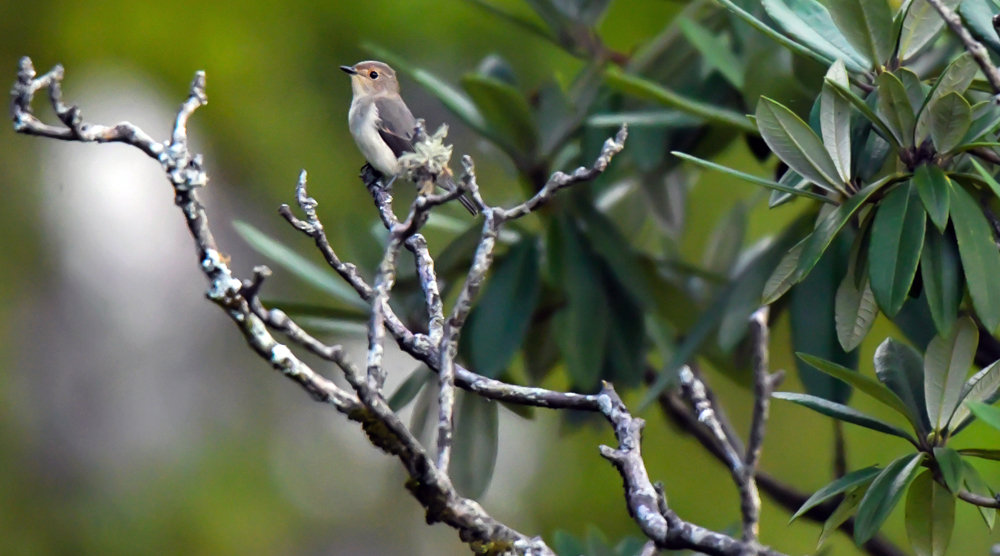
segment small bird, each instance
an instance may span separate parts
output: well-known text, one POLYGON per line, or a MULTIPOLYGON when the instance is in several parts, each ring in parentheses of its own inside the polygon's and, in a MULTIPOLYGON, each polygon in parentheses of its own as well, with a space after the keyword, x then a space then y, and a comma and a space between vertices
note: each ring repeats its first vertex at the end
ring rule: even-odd
MULTIPOLYGON (((343 71, 351 75, 353 97, 348 118, 350 131, 360 151, 371 166, 389 178, 391 184, 399 172, 399 157, 404 153, 414 151, 412 142, 416 127, 416 120, 400 95, 395 71, 386 64, 376 61, 364 61, 351 66, 339 66, 343 71)), ((479 213, 476 205, 464 195, 457 198, 472 215, 479 213)), ((437 184, 450 192, 458 186, 447 176, 443 176, 437 184)))

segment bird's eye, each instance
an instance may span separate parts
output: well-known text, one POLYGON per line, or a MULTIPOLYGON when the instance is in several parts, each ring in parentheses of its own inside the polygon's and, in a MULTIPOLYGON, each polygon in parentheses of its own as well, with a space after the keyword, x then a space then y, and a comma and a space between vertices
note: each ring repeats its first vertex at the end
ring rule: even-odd
POLYGON ((372 71, 369 73, 369 77, 372 79, 377 79, 379 75, 376 71, 372 71))

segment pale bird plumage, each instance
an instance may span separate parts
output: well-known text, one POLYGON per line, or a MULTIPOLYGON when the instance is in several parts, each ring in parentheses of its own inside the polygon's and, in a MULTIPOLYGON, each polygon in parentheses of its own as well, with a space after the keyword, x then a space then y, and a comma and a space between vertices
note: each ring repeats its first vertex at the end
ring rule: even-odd
MULTIPOLYGON (((341 66, 342 70, 351 75, 353 97, 348 117, 349 129, 360 151, 370 165, 391 180, 400 172, 399 157, 404 153, 414 151, 412 140, 416 127, 416 120, 400 95, 398 82, 394 70, 386 64, 375 61, 366 61, 350 66, 341 66)), ((460 196, 459 201, 472 215, 478 212, 476 206, 466 196, 460 196)), ((444 175, 439 181, 438 185, 450 191, 457 187, 448 175, 444 175)))

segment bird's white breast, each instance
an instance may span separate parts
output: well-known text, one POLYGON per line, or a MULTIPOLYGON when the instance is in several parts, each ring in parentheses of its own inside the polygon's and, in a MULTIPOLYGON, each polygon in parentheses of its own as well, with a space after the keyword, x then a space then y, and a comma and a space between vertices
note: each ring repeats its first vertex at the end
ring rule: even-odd
POLYGON ((395 176, 398 170, 398 162, 396 156, 384 141, 378 132, 377 127, 379 121, 378 110, 373 102, 366 102, 355 99, 352 103, 349 113, 349 127, 352 135, 359 149, 365 158, 375 169, 388 176, 395 176))

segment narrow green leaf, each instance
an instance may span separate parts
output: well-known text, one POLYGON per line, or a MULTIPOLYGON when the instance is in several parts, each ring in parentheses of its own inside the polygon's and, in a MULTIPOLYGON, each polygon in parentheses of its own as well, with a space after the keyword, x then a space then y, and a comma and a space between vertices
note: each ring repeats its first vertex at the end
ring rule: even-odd
POLYGON ((996 461, 1000 461, 1000 449, 961 449, 957 452, 963 456, 967 456, 996 461))
POLYGON ((687 17, 682 17, 676 22, 686 38, 701 54, 703 58, 711 67, 715 69, 734 87, 738 90, 742 90, 744 81, 744 68, 742 63, 722 40, 717 37, 709 30, 695 21, 687 17))
POLYGON ((988 425, 999 430, 1000 430, 1000 408, 977 402, 969 402, 967 405, 974 415, 979 419, 988 425))
POLYGON ((793 0, 787 4, 782 0, 763 0, 762 4, 769 17, 775 21, 783 30, 810 49, 826 59, 825 65, 834 60, 843 60, 851 72, 860 73, 872 67, 872 62, 852 47, 836 27, 826 7, 813 0, 793 0))
POLYGON ((957 495, 960 490, 964 480, 964 466, 960 454, 951 448, 945 447, 935 447, 933 450, 934 456, 946 485, 953 494, 957 495))
POLYGON ((942 234, 932 227, 927 227, 920 267, 924 291, 935 327, 940 334, 946 335, 950 332, 955 321, 963 293, 961 277, 961 265, 957 245, 952 230, 942 234))
POLYGON ((398 411, 402 409, 414 400, 424 386, 430 381, 434 374, 426 365, 421 365, 406 378, 391 396, 388 402, 389 407, 394 411, 398 411))
POLYGON ((997 197, 1000 197, 1000 185, 992 175, 974 158, 970 158, 973 165, 979 174, 997 197))
POLYGON ((475 372, 490 378, 496 378, 507 366, 520 347, 534 311, 541 289, 538 260, 539 256, 534 237, 529 236, 513 246, 507 254, 494 265, 494 270, 469 318, 466 328, 460 339, 462 352, 467 352, 470 365, 475 372))
POLYGON ((869 197, 884 186, 894 181, 901 180, 901 176, 893 175, 872 183, 862 189, 821 220, 803 248, 792 281, 796 283, 802 280, 817 262, 832 240, 859 208, 867 201, 869 197))
POLYGON ((995 52, 1000 52, 1000 38, 992 25, 992 17, 997 13, 996 4, 987 0, 964 0, 959 7, 959 12, 967 25, 995 52))
POLYGON ((923 359, 912 347, 888 338, 876 350, 874 364, 877 377, 881 382, 900 398, 907 409, 907 414, 920 425, 917 429, 922 436, 930 431, 924 394, 923 359))
POLYGON ((880 65, 888 62, 893 53, 895 37, 892 33, 892 13, 887 2, 880 0, 867 1, 863 0, 831 0, 828 4, 833 21, 853 47, 875 63, 880 65))
POLYGON ((935 165, 926 164, 918 167, 914 173, 913 183, 917 190, 928 214, 935 226, 943 233, 948 221, 951 194, 950 193, 951 184, 943 169, 935 165))
POLYGON ((793 515, 788 522, 790 523, 814 507, 819 505, 850 489, 859 487, 872 481, 882 471, 875 466, 871 466, 848 473, 842 477, 830 483, 813 494, 793 515))
POLYGON ((499 420, 498 415, 499 404, 493 401, 468 392, 457 392, 453 454, 449 473, 456 490, 463 496, 474 499, 480 498, 489 486, 495 466, 498 449, 499 420))
POLYGON ((860 373, 836 364, 807 354, 797 353, 796 355, 820 371, 846 383, 864 393, 888 407, 898 412, 912 422, 917 429, 914 417, 910 415, 910 410, 896 394, 877 381, 860 373))
POLYGON ((767 281, 764 288, 762 303, 766 305, 772 304, 784 295, 793 286, 792 278, 802 251, 809 238, 808 236, 788 251, 781 260, 767 281))
POLYGON ((897 77, 899 77, 904 86, 912 108, 916 111, 924 105, 926 97, 929 91, 929 86, 925 85, 916 73, 905 67, 901 67, 896 71, 897 77))
POLYGON ((988 140, 988 136, 996 131, 998 125, 1000 125, 1000 107, 991 103, 980 113, 973 109, 973 121, 969 130, 960 142, 962 145, 961 149, 966 149, 966 145, 971 144, 978 146, 991 147, 997 146, 988 140))
POLYGON ((815 194, 810 191, 796 189, 773 181, 736 170, 705 160, 690 155, 679 151, 672 151, 671 154, 675 156, 709 169, 716 170, 739 178, 752 183, 777 191, 779 191, 820 201, 830 204, 836 204, 836 202, 822 195, 815 194))
POLYGON ((888 126, 899 144, 905 147, 913 145, 913 136, 915 124, 915 113, 903 84, 896 76, 888 72, 883 72, 876 79, 878 94, 878 107, 879 115, 888 126))
MULTIPOLYGON (((794 170, 788 169, 777 182, 781 185, 791 187, 797 190, 802 191, 808 190, 812 187, 812 183, 798 175, 794 170)), ((794 199, 794 195, 779 191, 772 191, 769 200, 769 208, 774 208, 790 201, 794 199)))
POLYGON ((865 484, 847 491, 842 501, 824 524, 822 532, 817 543, 817 550, 819 550, 831 533, 840 527, 843 523, 849 519, 859 505, 870 486, 869 484, 865 484))
POLYGON ((497 79, 475 74, 468 74, 462 78, 462 86, 473 101, 495 135, 503 139, 503 145, 511 145, 522 155, 531 155, 538 146, 538 131, 530 108, 524 96, 513 86, 497 79))
POLYGON ((855 542, 859 546, 871 539, 880 528, 920 470, 920 464, 924 456, 923 452, 902 457, 889 464, 873 482, 861 503, 855 521, 855 542))
POLYGON ((905 301, 915 275, 924 241, 926 217, 917 189, 911 184, 904 184, 891 191, 878 206, 872 229, 869 256, 869 269, 872 290, 880 308, 890 319, 896 315, 905 301))
POLYGON ((310 261, 282 243, 274 239, 250 224, 242 221, 234 221, 233 226, 237 232, 254 250, 268 258, 311 286, 330 295, 351 306, 367 310, 371 307, 361 299, 357 292, 331 271, 326 270, 310 261))
POLYGON ((746 206, 741 202, 737 202, 729 212, 722 217, 711 232, 702 257, 702 264, 705 269, 723 276, 728 276, 742 248, 747 225, 747 214, 746 206))
POLYGON ((1000 361, 997 361, 977 373, 969 379, 963 388, 959 405, 950 421, 950 428, 954 431, 960 430, 964 425, 970 414, 967 404, 971 402, 978 402, 990 405, 994 402, 1000 393, 1000 361))
POLYGON ((848 271, 837 290, 835 305, 835 315, 838 340, 845 351, 851 351, 859 346, 870 330, 878 314, 878 308, 868 280, 864 282, 863 287, 859 289, 855 284, 853 273, 848 271))
MULTIPOLYGON (((903 20, 901 33, 897 49, 899 59, 906 62, 933 40, 943 28, 945 23, 936 10, 927 0, 913 0, 903 20)), ((944 5, 953 10, 957 7, 961 0, 942 0, 944 5)))
POLYGON ((927 107, 930 112, 930 133, 933 142, 938 152, 945 153, 949 152, 960 144, 961 139, 967 134, 972 122, 971 107, 967 100, 959 93, 951 92, 936 100, 927 107))
POLYGON ((970 54, 964 53, 957 58, 948 66, 937 80, 926 97, 918 112, 917 122, 915 130, 915 144, 920 144, 931 136, 932 114, 929 108, 939 99, 951 93, 963 94, 971 83, 979 68, 970 54))
MULTIPOLYGON (((967 461, 963 461, 964 473, 964 477, 966 488, 972 493, 993 498, 995 493, 983 480, 976 469, 967 461)), ((996 514, 996 509, 976 506, 991 532, 994 526, 996 514)), ((959 451, 963 453, 966 451, 959 451)))
POLYGON ((807 124, 786 107, 766 97, 761 97, 756 109, 756 119, 761 135, 770 148, 791 168, 810 181, 831 191, 845 191, 843 181, 839 176, 837 168, 820 139, 807 124))
POLYGON ((930 423, 935 431, 945 430, 952 415, 960 400, 962 389, 974 358, 978 339, 978 327, 969 317, 960 318, 948 336, 936 336, 929 344, 925 354, 924 368, 925 384, 925 396, 930 423))
POLYGON ((508 21, 521 28, 557 46, 564 48, 558 37, 553 34, 549 29, 530 17, 513 12, 490 1, 484 0, 468 0, 486 11, 508 21))
POLYGON ((639 111, 619 112, 593 115, 587 118, 586 125, 592 127, 610 127, 617 128, 627 124, 630 129, 635 128, 652 127, 670 129, 693 127, 703 124, 702 120, 676 110, 649 110, 647 111, 639 111))
POLYGON ((951 212, 963 268, 975 310, 986 329, 992 333, 1000 326, 1000 255, 995 244, 990 227, 977 203, 963 187, 952 187, 951 212))
MULTIPOLYGON (((824 85, 821 92, 820 103, 820 125, 824 145, 837 168, 841 181, 848 182, 851 178, 850 107, 850 103, 828 85, 824 85)), ((839 60, 830 67, 825 78, 839 83, 845 87, 849 87, 847 72, 843 62, 839 60)))
POLYGON ((774 398, 793 402, 823 414, 837 419, 873 430, 905 439, 915 445, 916 441, 910 434, 899 428, 858 411, 848 406, 836 403, 812 395, 786 392, 778 392, 773 395, 774 398))
POLYGON ((368 329, 367 324, 354 320, 309 316, 296 317, 296 322, 302 327, 315 333, 331 334, 341 337, 366 337, 368 329))
MULTIPOLYGON (((731 0, 718 0, 723 5, 752 27, 770 38, 790 51, 811 59, 823 65, 828 65, 840 57, 835 54, 824 50, 818 46, 819 41, 812 41, 808 42, 804 39, 808 47, 786 37, 739 6, 731 0)), ((853 71, 865 71, 864 67, 856 69, 852 67, 853 71)), ((795 33, 789 32, 794 35, 799 38, 795 33)), ((852 66, 855 62, 851 61, 852 66)))
POLYGON ((758 134, 757 128, 744 115, 732 110, 722 108, 680 95, 654 82, 638 76, 622 73, 619 69, 609 68, 605 74, 605 80, 610 87, 638 98, 648 99, 700 118, 707 122, 722 124, 747 133, 758 134))
POLYGON ((918 556, 943 556, 949 543, 954 525, 955 499, 946 489, 934 480, 931 470, 926 470, 914 480, 908 491, 906 504, 905 523, 911 546, 918 556))
POLYGON ((895 136, 888 126, 885 121, 876 114, 871 106, 846 87, 839 83, 827 79, 824 83, 829 85, 840 95, 854 106, 860 113, 863 116, 875 126, 879 134, 897 151, 901 149, 900 145, 896 140, 895 136))

